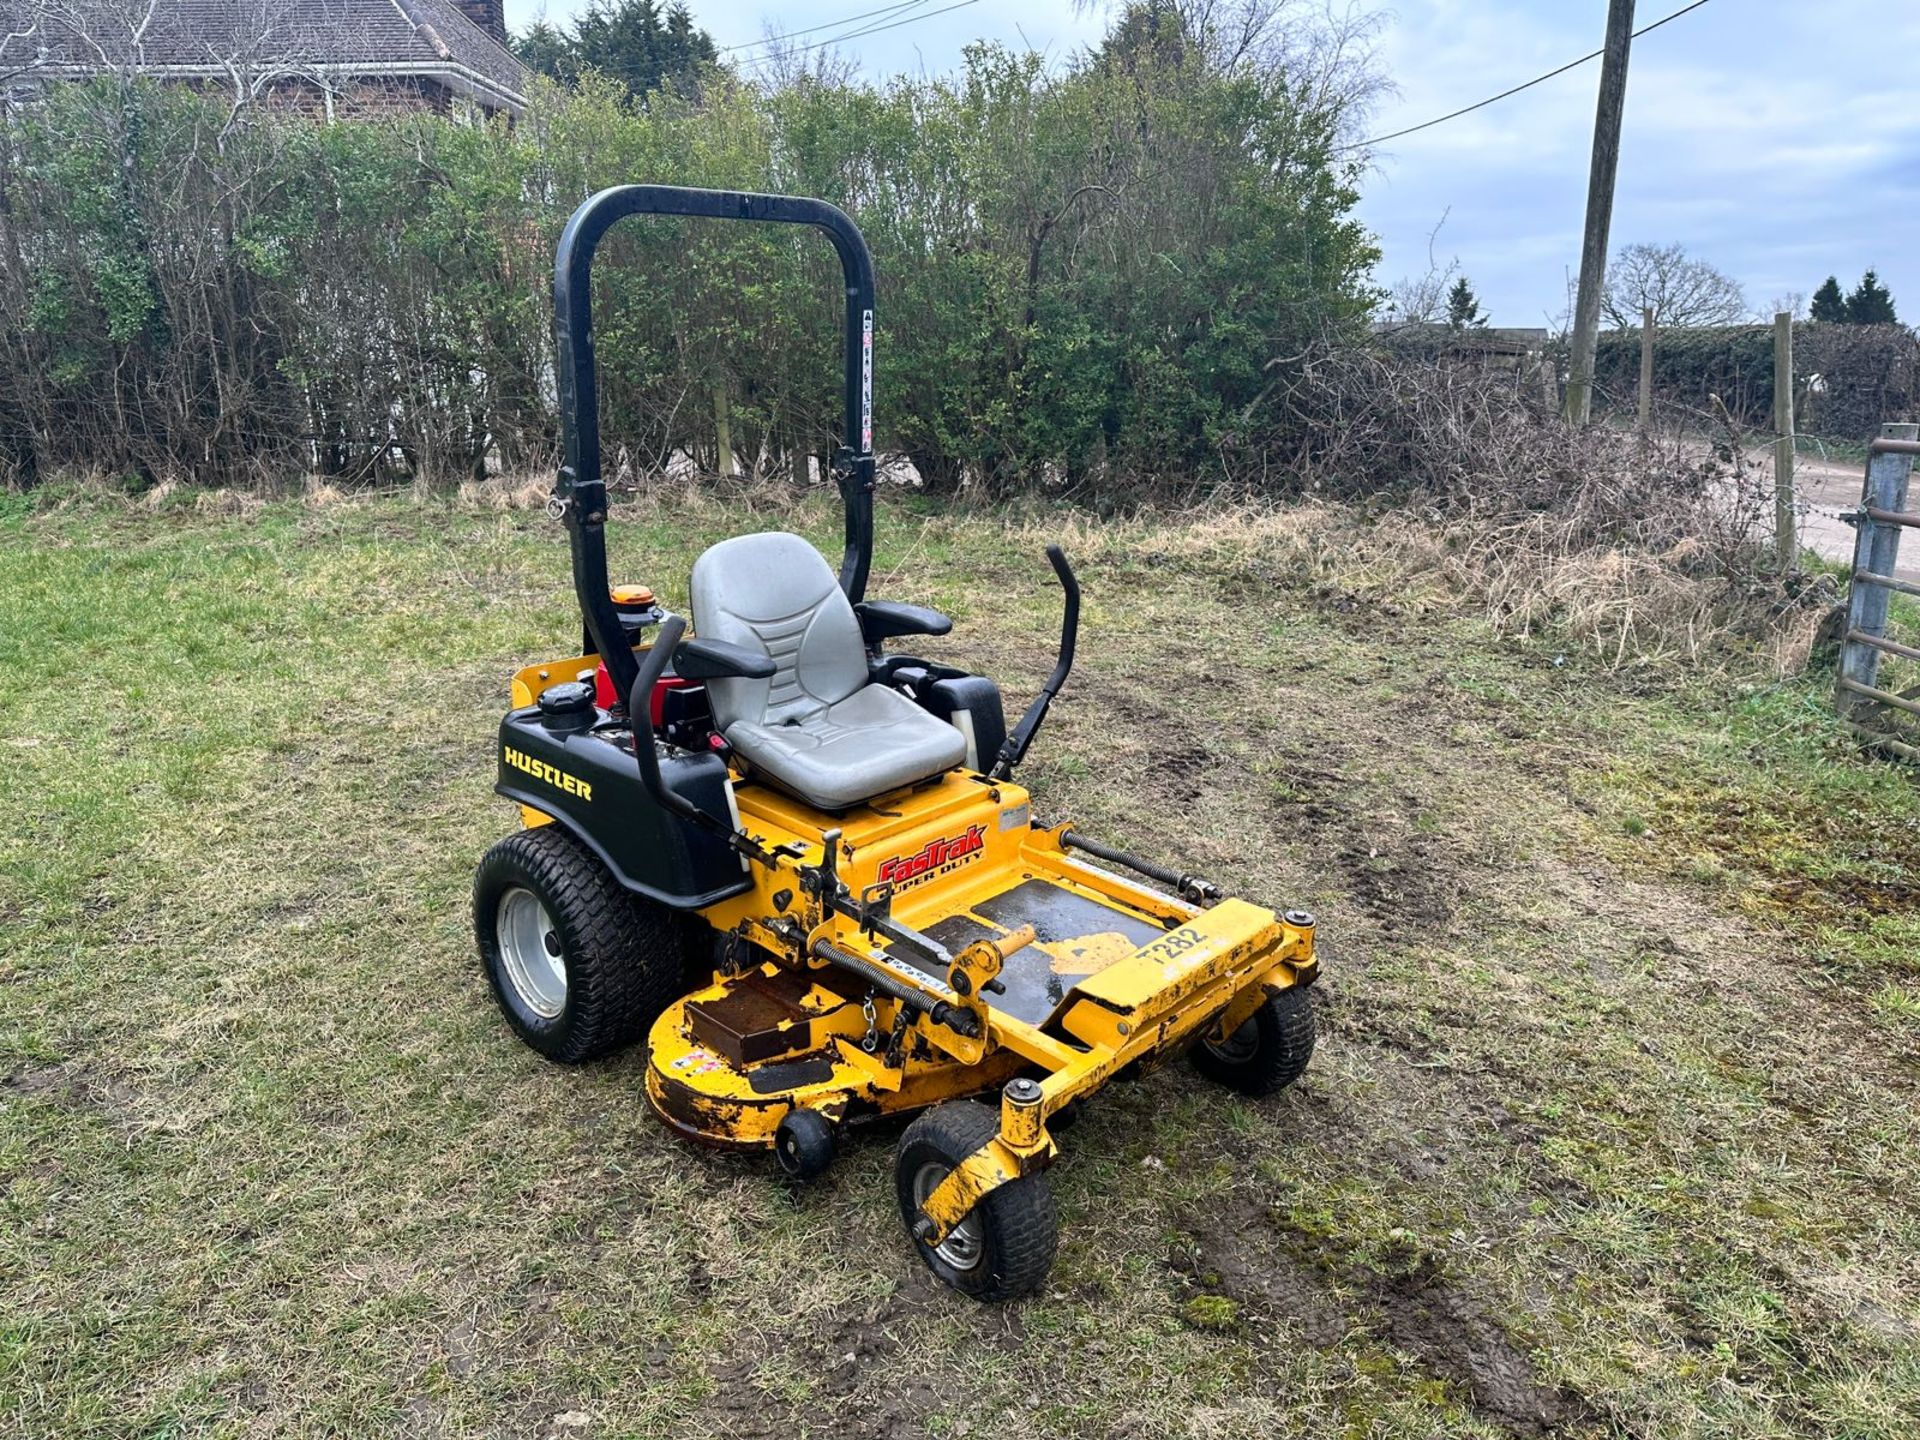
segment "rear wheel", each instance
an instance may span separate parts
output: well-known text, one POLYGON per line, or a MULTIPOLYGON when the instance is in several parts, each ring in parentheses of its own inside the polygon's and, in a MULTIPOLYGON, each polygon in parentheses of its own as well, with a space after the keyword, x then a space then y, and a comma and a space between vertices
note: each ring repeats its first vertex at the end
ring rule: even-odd
POLYGON ((1315 1026, 1312 1003, 1308 991, 1295 986, 1267 999, 1233 1034, 1221 1040, 1203 1038, 1191 1051, 1196 1068, 1209 1079, 1252 1096, 1272 1095, 1302 1075, 1314 1050, 1315 1026))
MULTIPOLYGON (((964 1294, 983 1301, 1005 1301, 1035 1292, 1044 1283, 1057 1247, 1058 1224, 1053 1199, 1042 1177, 1030 1174, 990 1191, 938 1246, 913 1239, 923 1260, 943 1282, 964 1294)), ((896 1190, 903 1220, 911 1237, 926 1199, 961 1161, 999 1133, 998 1112, 975 1102, 952 1102, 935 1106, 913 1122, 902 1137, 895 1155, 896 1190)))
POLYGON ((555 824, 510 835, 490 848, 477 870, 474 889, 474 922, 480 955, 496 998, 511 1027, 535 1050, 560 1063, 577 1063, 613 1052, 643 1037, 653 1020, 680 991, 693 929, 686 918, 628 893, 595 856, 555 824))

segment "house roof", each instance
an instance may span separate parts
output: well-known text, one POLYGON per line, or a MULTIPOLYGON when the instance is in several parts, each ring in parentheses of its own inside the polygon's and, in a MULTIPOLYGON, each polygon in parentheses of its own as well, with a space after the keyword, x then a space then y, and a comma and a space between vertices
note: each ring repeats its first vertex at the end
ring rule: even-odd
POLYGON ((1550 338, 1550 332, 1544 327, 1496 327, 1484 326, 1459 329, 1443 322, 1410 322, 1384 320, 1372 322, 1371 330, 1384 341, 1443 347, 1456 351, 1474 351, 1503 354, 1529 354, 1544 350, 1550 338))
POLYGON ((229 78, 235 71, 252 76, 273 72, 328 78, 426 77, 439 80, 490 109, 522 110, 529 72, 501 43, 476 26, 449 0, 0 0, 0 35, 7 39, 0 73, 18 70, 71 77, 127 66, 166 78, 229 78))

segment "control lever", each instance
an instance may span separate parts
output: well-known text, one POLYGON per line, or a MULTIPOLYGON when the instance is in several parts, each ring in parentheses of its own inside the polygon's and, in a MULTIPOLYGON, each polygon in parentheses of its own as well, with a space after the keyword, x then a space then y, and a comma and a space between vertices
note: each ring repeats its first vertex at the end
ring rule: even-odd
POLYGON ((1034 735, 1044 721, 1053 700, 1069 676, 1074 658, 1080 611, 1080 589, 1062 548, 1056 544, 1048 544, 1045 553, 1067 596, 1058 659, 1049 678, 1003 745, 989 773, 991 780, 1007 780, 1024 757, 1034 735))

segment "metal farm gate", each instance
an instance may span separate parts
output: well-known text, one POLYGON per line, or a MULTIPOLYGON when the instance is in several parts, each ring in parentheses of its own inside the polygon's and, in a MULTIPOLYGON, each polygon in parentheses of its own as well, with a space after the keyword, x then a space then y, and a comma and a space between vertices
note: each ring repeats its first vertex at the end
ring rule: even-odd
POLYGON ((1909 507, 1909 484, 1915 458, 1920 455, 1920 424, 1887 424, 1871 444, 1861 507, 1848 518, 1857 529, 1836 702, 1841 717, 1862 738, 1908 760, 1920 758, 1920 634, 1909 635, 1906 642, 1888 637, 1894 595, 1920 597, 1920 583, 1898 576, 1901 532, 1920 527, 1920 514, 1909 507), (1905 673, 1889 680, 1882 667, 1904 667, 1905 673))

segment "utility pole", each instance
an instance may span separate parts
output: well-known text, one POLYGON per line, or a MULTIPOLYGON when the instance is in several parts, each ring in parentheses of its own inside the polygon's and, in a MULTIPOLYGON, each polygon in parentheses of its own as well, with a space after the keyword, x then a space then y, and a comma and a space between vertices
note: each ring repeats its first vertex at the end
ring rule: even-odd
POLYGON ((1604 282, 1635 6, 1634 0, 1610 0, 1596 117, 1580 275, 1575 312, 1570 377, 1566 400, 1566 416, 1576 427, 1586 425, 1590 416, 1601 292, 1604 282))

